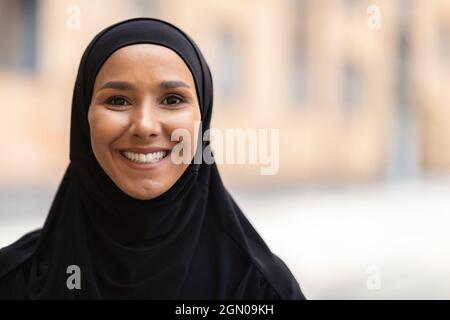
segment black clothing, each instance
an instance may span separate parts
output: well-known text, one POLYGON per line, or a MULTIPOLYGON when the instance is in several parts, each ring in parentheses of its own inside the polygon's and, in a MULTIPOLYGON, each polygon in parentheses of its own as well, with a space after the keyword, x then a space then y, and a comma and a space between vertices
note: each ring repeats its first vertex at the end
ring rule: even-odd
MULTIPOLYGON (((198 47, 184 32, 164 21, 147 18, 137 18, 118 23, 105 29, 92 40, 83 55, 76 80, 72 103, 70 147, 70 162, 55 196, 43 228, 27 234, 14 243, 0 250, 0 298, 7 299, 304 299, 298 283, 284 263, 272 253, 241 211, 222 183, 216 164, 190 164, 178 181, 166 192, 152 200, 139 200, 129 196, 119 189, 98 164, 91 149, 87 115, 96 76, 101 66, 112 53, 122 47, 139 43, 149 43, 161 45, 173 50, 183 59, 193 74, 201 110, 203 131, 209 128, 213 102, 213 85, 209 68, 198 47), (67 282, 69 275, 68 266, 79 266, 81 288, 69 289, 67 282)), ((201 142, 197 153, 209 147, 209 142, 201 142)))

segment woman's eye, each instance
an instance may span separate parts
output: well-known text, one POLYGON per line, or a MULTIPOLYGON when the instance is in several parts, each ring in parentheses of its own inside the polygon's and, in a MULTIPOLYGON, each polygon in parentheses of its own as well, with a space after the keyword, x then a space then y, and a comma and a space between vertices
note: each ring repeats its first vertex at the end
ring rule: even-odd
POLYGON ((177 96, 173 95, 166 97, 163 101, 163 103, 169 105, 175 105, 179 104, 183 102, 183 99, 177 96))
POLYGON ((106 102, 108 105, 119 106, 123 106, 130 105, 130 104, 125 98, 118 96, 115 96, 108 98, 106 102))

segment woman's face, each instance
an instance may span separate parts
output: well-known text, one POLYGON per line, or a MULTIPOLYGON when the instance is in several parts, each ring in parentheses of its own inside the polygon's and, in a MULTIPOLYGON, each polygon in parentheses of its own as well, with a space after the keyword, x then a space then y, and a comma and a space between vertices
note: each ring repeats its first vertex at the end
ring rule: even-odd
POLYGON ((174 51, 162 46, 150 44, 137 44, 122 48, 114 52, 103 65, 97 75, 88 114, 92 148, 96 158, 102 168, 120 189, 130 196, 142 200, 152 199, 167 191, 178 179, 188 167, 187 163, 176 164, 171 161, 170 151, 179 141, 171 141, 171 133, 176 129, 183 129, 189 131, 191 139, 191 152, 189 160, 193 158, 197 143, 194 126, 195 121, 200 121, 201 117, 193 76, 185 63, 174 51))

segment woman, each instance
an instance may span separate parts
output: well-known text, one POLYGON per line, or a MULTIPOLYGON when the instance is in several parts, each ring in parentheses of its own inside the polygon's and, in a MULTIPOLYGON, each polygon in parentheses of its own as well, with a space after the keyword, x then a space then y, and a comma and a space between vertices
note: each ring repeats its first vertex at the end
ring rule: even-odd
POLYGON ((209 128, 213 102, 212 78, 206 62, 196 44, 183 32, 169 23, 149 18, 137 18, 118 23, 104 30, 95 37, 84 52, 78 71, 72 103, 70 153, 70 163, 60 185, 43 228, 28 234, 0 251, 0 297, 10 299, 304 299, 299 285, 285 264, 273 254, 248 221, 223 185, 216 164, 197 163, 194 156, 202 153, 210 145, 200 137, 209 128), (191 140, 171 141, 172 132, 180 128, 191 135, 191 140), (180 142, 193 148, 182 149, 179 153, 174 151, 180 142), (174 161, 178 156, 189 158, 187 162, 174 161), (200 120, 203 127, 195 137, 200 120))

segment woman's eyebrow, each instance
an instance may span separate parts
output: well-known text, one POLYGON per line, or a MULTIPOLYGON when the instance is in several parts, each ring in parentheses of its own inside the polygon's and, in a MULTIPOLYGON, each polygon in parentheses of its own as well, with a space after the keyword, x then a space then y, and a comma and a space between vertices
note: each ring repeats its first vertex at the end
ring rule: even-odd
POLYGON ((124 81, 108 81, 110 82, 106 82, 99 90, 99 91, 103 89, 108 89, 127 90, 136 90, 136 87, 132 84, 128 82, 124 81))
MULTIPOLYGON (((136 90, 136 87, 132 84, 128 82, 124 81, 107 81, 99 90, 99 91, 105 89, 127 90, 136 90)), ((187 83, 179 80, 170 80, 168 81, 164 81, 160 82, 159 86, 164 89, 173 89, 179 87, 191 88, 190 87, 187 83)))
POLYGON ((191 88, 190 87, 187 83, 177 80, 171 80, 169 81, 163 81, 160 83, 160 87, 164 89, 173 89, 179 87, 191 88))

